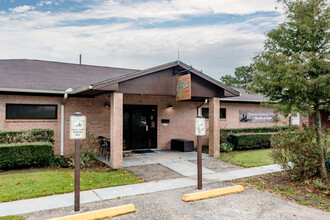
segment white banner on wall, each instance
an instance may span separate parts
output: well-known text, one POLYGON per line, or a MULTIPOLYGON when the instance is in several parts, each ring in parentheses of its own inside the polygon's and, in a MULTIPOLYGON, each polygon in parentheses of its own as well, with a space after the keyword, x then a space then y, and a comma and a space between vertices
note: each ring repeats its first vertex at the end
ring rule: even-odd
POLYGON ((273 117, 277 117, 275 113, 268 111, 270 112, 248 111, 239 111, 240 119, 239 119, 241 123, 272 123, 273 121, 273 117))

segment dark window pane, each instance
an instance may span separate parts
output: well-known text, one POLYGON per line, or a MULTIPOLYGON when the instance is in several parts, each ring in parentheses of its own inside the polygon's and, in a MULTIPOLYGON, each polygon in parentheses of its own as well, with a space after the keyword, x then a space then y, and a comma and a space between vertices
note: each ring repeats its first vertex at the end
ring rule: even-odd
POLYGON ((6 104, 6 119, 57 119, 57 105, 46 105, 26 104, 6 104))
POLYGON ((225 119, 226 117, 226 108, 220 108, 220 119, 225 119))
POLYGON ((209 118, 209 109, 207 108, 202 108, 202 116, 205 118, 209 118))

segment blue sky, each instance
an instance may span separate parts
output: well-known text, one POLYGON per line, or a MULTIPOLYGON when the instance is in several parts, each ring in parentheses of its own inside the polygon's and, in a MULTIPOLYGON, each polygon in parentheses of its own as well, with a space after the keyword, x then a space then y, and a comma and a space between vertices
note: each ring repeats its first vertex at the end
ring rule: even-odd
POLYGON ((283 16, 275 0, 134 0, 0 0, 0 59, 14 59, 25 58, 77 63, 81 52, 83 64, 121 67, 142 69, 176 60, 180 50, 180 60, 200 70, 218 80, 222 75, 233 74, 236 67, 249 64, 255 53, 262 49, 265 38, 264 33, 274 28, 283 20, 283 16))

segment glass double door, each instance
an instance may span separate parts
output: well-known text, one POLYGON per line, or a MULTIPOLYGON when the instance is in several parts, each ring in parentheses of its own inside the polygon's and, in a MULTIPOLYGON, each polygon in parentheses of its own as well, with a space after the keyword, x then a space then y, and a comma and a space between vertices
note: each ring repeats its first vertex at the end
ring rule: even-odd
POLYGON ((124 105, 124 109, 123 113, 124 115, 123 119, 124 124, 123 129, 124 150, 141 149, 146 149, 157 148, 157 106, 151 105, 124 105))

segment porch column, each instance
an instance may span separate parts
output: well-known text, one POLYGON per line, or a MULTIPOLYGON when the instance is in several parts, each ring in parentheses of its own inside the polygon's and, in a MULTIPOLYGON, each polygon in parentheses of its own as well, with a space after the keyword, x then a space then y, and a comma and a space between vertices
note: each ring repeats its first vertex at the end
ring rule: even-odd
POLYGON ((219 143, 220 145, 220 135, 219 116, 220 106, 219 99, 218 97, 214 97, 209 100, 209 155, 215 158, 218 158, 220 154, 219 143))
POLYGON ((117 93, 113 92, 115 93, 111 93, 110 104, 110 140, 111 144, 110 153, 110 166, 115 169, 120 167, 122 166, 123 156, 123 94, 121 93, 117 93))

